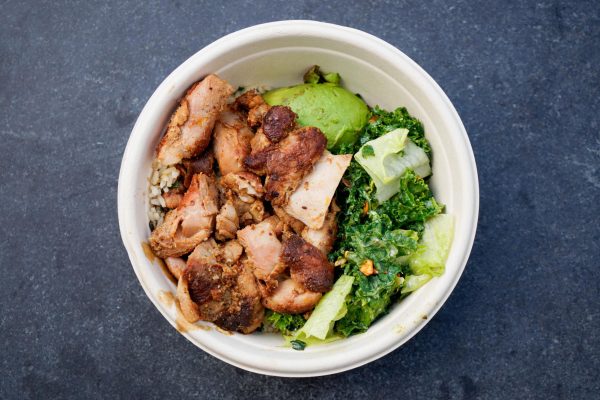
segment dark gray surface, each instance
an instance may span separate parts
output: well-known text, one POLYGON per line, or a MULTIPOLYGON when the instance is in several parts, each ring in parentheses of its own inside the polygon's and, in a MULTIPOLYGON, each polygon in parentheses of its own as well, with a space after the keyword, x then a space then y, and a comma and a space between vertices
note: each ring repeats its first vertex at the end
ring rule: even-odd
POLYGON ((597 398, 600 388, 600 250, 599 246, 600 154, 600 9, 597 2, 437 2, 322 2, 230 2, 215 7, 208 2, 116 2, 112 4, 1 1, 0 11, 0 194, 3 206, 0 216, 1 315, 0 320, 0 398, 304 398, 353 398, 484 399, 507 398, 574 399, 597 398), (454 103, 468 131, 478 163, 481 191, 481 210, 477 239, 466 271, 448 302, 422 332, 400 349, 366 367, 330 377, 295 380, 260 376, 234 368, 203 353, 172 329, 145 296, 131 268, 117 229, 116 192, 119 164, 130 130, 142 106, 163 78, 192 53, 225 34, 260 22, 299 18, 323 20, 359 28, 383 38, 404 51, 433 76, 454 103))

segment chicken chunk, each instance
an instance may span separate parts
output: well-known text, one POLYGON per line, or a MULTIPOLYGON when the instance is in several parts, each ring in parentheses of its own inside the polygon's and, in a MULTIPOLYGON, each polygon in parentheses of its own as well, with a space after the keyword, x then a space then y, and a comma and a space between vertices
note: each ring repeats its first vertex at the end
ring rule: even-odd
POLYGON ((179 257, 168 257, 164 259, 164 260, 167 267, 170 273, 178 280, 185 269, 187 265, 185 260, 179 257))
POLYGON ((250 127, 255 128, 261 125, 264 115, 268 112, 269 108, 260 94, 255 90, 249 90, 238 97, 234 103, 234 107, 238 110, 247 113, 247 122, 250 127))
POLYGON ((250 154, 251 148, 251 141, 254 135, 240 115, 229 109, 222 112, 215 125, 213 146, 214 152, 221 174, 225 175, 232 173, 240 172, 245 170, 243 163, 244 158, 250 154))
POLYGON ((265 295, 262 300, 262 304, 267 308, 280 313, 298 314, 307 312, 313 309, 323 295, 317 292, 313 292, 306 289, 300 284, 292 279, 288 278, 280 282, 272 294, 265 295))
POLYGON ((211 236, 213 229, 216 215, 218 211, 218 194, 214 180, 203 174, 198 174, 193 177, 189 188, 177 208, 168 212, 164 220, 152 233, 150 239, 150 245, 154 253, 161 258, 172 257, 178 257, 190 252, 199 244, 211 236))
POLYGON ((188 263, 192 262, 196 263, 213 264, 217 263, 217 254, 219 251, 219 246, 215 240, 212 237, 196 246, 192 253, 188 257, 188 263))
POLYGON ((297 235, 293 234, 283 242, 282 251, 282 260, 285 265, 289 267, 291 278, 309 291, 323 293, 329 291, 333 285, 334 275, 334 269, 327 259, 326 255, 317 248, 297 235))
POLYGON ((225 264, 232 265, 236 263, 241 257, 243 252, 243 248, 240 243, 236 240, 231 240, 226 242, 219 246, 219 249, 216 255, 218 261, 225 264))
POLYGON ((286 204, 288 198, 297 188, 304 177, 310 173, 314 165, 321 157, 327 142, 321 131, 314 127, 303 127, 290 132, 287 137, 277 143, 273 143, 261 150, 252 153, 243 161, 246 167, 259 175, 266 175, 265 192, 265 199, 271 201, 274 206, 286 204))
POLYGON ((241 172, 237 173, 232 173, 222 176, 219 182, 222 187, 231 191, 237 195, 242 201, 249 203, 253 202, 256 199, 262 198, 264 193, 264 189, 259 177, 250 172, 241 172))
POLYGON ((222 203, 230 202, 234 207, 239 219, 240 226, 245 226, 251 224, 260 222, 267 217, 262 200, 259 199, 262 198, 264 191, 262 184, 258 176, 250 172, 240 172, 238 173, 231 173, 222 177, 219 181, 222 197, 222 203))
POLYGON ((163 200, 164 198, 166 208, 171 209, 177 208, 182 200, 183 199, 183 195, 184 194, 179 191, 168 191, 170 192, 165 192, 162 194, 163 200))
POLYGON ((320 229, 323 225, 331 202, 344 172, 350 163, 352 155, 348 154, 342 155, 333 155, 326 151, 316 164, 312 172, 305 177, 297 190, 290 195, 289 201, 284 207, 286 212, 293 217, 301 221, 311 229, 320 229))
POLYGON ((222 241, 235 238, 237 232, 239 228, 239 220, 236 209, 231 201, 227 201, 221 208, 218 215, 216 217, 215 238, 222 241))
POLYGON ((237 240, 232 240, 219 244, 212 238, 200 243, 188 257, 188 262, 202 263, 209 264, 222 263, 228 265, 234 265, 240 258, 243 252, 243 248, 237 240))
POLYGON ((301 235, 303 239, 317 248, 327 255, 332 249, 336 238, 337 232, 336 211, 331 209, 325 218, 323 226, 318 229, 312 229, 306 226, 301 230, 301 235))
POLYGON ((296 234, 301 234, 306 227, 301 221, 291 216, 285 211, 283 207, 275 206, 274 205, 273 210, 275 214, 281 221, 284 226, 283 230, 289 230, 287 227, 291 228, 296 234))
POLYGON ((177 295, 183 316, 191 323, 201 320, 212 322, 223 329, 236 331, 249 334, 261 325, 264 315, 264 309, 261 303, 259 290, 252 272, 241 265, 228 266, 216 263, 203 263, 190 259, 186 268, 178 282, 177 295))
POLYGON ((217 117, 226 104, 228 97, 235 91, 228 83, 217 76, 211 74, 192 86, 181 100, 178 107, 171 118, 165 134, 157 148, 157 158, 162 165, 172 165, 180 163, 185 158, 191 158, 202 152, 209 145, 213 128, 217 117))
POLYGON ((237 232, 238 239, 244 248, 254 271, 254 275, 259 279, 264 280, 269 280, 274 270, 279 265, 282 246, 276 234, 277 226, 276 217, 271 217, 260 223, 248 226, 237 232))
POLYGON ((262 130, 263 129, 259 129, 254 136, 251 141, 251 152, 255 153, 260 151, 266 148, 270 145, 272 144, 262 130))

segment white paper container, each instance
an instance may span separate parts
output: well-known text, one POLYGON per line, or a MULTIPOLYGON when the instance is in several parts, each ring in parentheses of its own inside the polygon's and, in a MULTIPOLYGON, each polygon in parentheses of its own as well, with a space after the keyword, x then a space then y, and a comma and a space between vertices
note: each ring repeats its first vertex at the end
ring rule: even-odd
POLYGON ((216 73, 235 86, 265 85, 273 87, 300 83, 305 68, 314 64, 320 65, 324 71, 340 72, 346 88, 362 95, 367 103, 388 109, 403 106, 422 121, 433 150, 433 176, 431 184, 436 197, 456 219, 455 237, 444 275, 434 280, 398 304, 365 333, 325 345, 308 347, 304 352, 284 347, 282 337, 277 334, 227 335, 215 329, 183 332, 184 336, 203 350, 228 363, 250 371, 271 375, 297 377, 326 375, 351 369, 377 359, 397 348, 417 333, 432 317, 447 299, 460 277, 469 256, 476 230, 479 200, 478 183, 475 161, 469 141, 461 120, 446 95, 428 74, 399 50, 387 43, 362 31, 330 24, 308 21, 280 21, 251 27, 223 37, 196 53, 168 76, 156 90, 142 111, 132 131, 122 160, 118 191, 118 210, 121 235, 135 272, 146 294, 171 325, 176 326, 177 313, 174 305, 165 300, 165 291, 175 292, 175 286, 167 279, 156 261, 152 262, 145 256, 142 245, 149 237, 147 210, 147 183, 155 148, 165 125, 179 98, 190 85, 210 73, 216 73))

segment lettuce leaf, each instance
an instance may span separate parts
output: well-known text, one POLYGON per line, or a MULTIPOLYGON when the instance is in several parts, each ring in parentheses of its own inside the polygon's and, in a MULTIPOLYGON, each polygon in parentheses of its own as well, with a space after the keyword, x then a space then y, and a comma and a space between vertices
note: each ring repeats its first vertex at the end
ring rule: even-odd
POLYGON ((372 178, 377 177, 383 183, 387 183, 397 177, 393 170, 389 169, 393 159, 403 155, 399 154, 405 147, 407 140, 408 130, 403 128, 399 128, 364 144, 354 157, 357 161, 369 174, 372 178), (367 153, 365 149, 371 149, 367 153))
POLYGON ((333 335, 333 326, 335 322, 343 317, 347 313, 346 303, 346 299, 352 287, 354 278, 347 275, 341 275, 335 283, 332 288, 319 302, 309 318, 301 329, 295 334, 295 339, 308 343, 315 342, 310 340, 311 338, 321 340, 325 340, 333 335))
POLYGON ((425 222, 424 231, 420 242, 416 251, 409 259, 409 266, 414 275, 421 275, 426 274, 434 276, 439 276, 443 274, 453 239, 454 231, 454 216, 447 214, 441 214, 432 218, 425 222))
POLYGON ((372 179, 377 189, 375 198, 381 203, 400 191, 399 184, 400 178, 406 170, 411 169, 418 175, 424 178, 431 174, 429 159, 425 151, 408 139, 408 129, 398 128, 364 144, 354 157, 359 164, 365 169, 372 179))
POLYGON ((401 294, 407 294, 414 291, 418 289, 424 285, 432 279, 432 276, 427 274, 422 275, 410 275, 406 276, 401 289, 401 294))

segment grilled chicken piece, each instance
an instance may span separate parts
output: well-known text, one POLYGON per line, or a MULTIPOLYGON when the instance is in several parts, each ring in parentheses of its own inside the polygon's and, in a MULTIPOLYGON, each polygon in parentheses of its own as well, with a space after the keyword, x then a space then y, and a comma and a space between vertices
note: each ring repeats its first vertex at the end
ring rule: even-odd
POLYGON ((251 152, 255 153, 264 149, 268 147, 271 143, 267 137, 262 130, 263 129, 259 129, 254 136, 251 141, 251 152))
POLYGON ((164 198, 166 208, 171 209, 177 208, 183 198, 183 193, 182 193, 178 191, 168 191, 170 192, 165 192, 162 194, 163 200, 164 198))
POLYGON ((350 163, 352 155, 348 154, 344 155, 333 155, 326 151, 315 165, 313 170, 302 181, 297 190, 290 195, 289 201, 284 207, 286 212, 293 217, 298 219, 310 228, 318 230, 323 226, 328 209, 344 172, 350 163))
POLYGON ((232 173, 222 176, 219 182, 222 187, 231 191, 237 195, 242 201, 249 203, 253 202, 256 199, 262 198, 264 191, 260 178, 251 172, 240 172, 238 173, 232 173))
POLYGON ((177 257, 168 257, 164 259, 164 260, 167 267, 170 272, 176 279, 180 278, 187 265, 186 266, 186 261, 181 258, 177 257))
POLYGON ((234 206, 239 216, 240 222, 240 226, 244 227, 253 224, 258 223, 262 221, 270 215, 265 211, 263 202, 260 200, 256 200, 251 203, 245 203, 238 199, 234 199, 234 206))
POLYGON ((180 163, 185 158, 192 158, 206 149, 210 141, 212 132, 216 119, 226 104, 228 97, 235 91, 228 83, 217 76, 211 74, 192 86, 181 100, 177 109, 172 116, 165 134, 157 148, 157 158, 162 165, 172 165, 180 163))
POLYGON ((268 104, 265 103, 261 95, 255 90, 249 90, 238 97, 234 103, 234 108, 240 111, 247 113, 247 122, 250 127, 255 128, 261 125, 264 115, 268 112, 269 108, 268 104))
POLYGON ((254 275, 259 279, 267 281, 271 279, 271 275, 280 262, 280 256, 282 247, 281 243, 277 237, 278 225, 278 221, 277 217, 269 217, 261 223, 250 225, 237 232, 238 239, 244 248, 253 267, 254 275))
POLYGON ((267 294, 263 296, 262 303, 265 307, 277 312, 283 313, 296 314, 304 313, 312 310, 321 298, 323 294, 316 292, 312 292, 306 289, 300 284, 292 279, 288 278, 280 282, 272 294, 267 294))
POLYGON ((251 148, 251 141, 254 135, 247 125, 242 116, 230 109, 221 113, 215 125, 213 147, 221 175, 225 175, 232 173, 240 172, 245 170, 243 163, 244 158, 250 154, 251 148))
POLYGON ((250 270, 240 265, 229 266, 217 263, 209 263, 199 262, 192 258, 188 260, 188 265, 178 281, 177 295, 183 316, 191 323, 201 320, 212 322, 224 329, 246 333, 250 333, 255 330, 261 325, 264 315, 264 309, 261 303, 260 294, 255 279, 250 270))
POLYGON ((265 199, 271 201, 274 206, 285 204, 290 196, 297 188, 304 177, 311 172, 313 166, 319 159, 325 149, 327 141, 319 129, 314 127, 303 127, 290 132, 284 139, 277 143, 273 143, 261 150, 252 153, 243 161, 246 167, 259 175, 267 175, 265 187, 265 199))
POLYGON ((283 230, 287 230, 286 227, 290 227, 296 234, 301 234, 306 227, 301 221, 289 215, 283 208, 278 206, 273 206, 273 210, 276 216, 280 219, 284 226, 283 230))
POLYGON ((332 250, 337 234, 337 227, 336 216, 337 210, 336 212, 333 206, 325 218, 323 226, 319 229, 312 229, 306 226, 303 229, 300 233, 303 239, 320 250, 326 255, 332 250))
POLYGON ((241 226, 245 226, 251 224, 260 222, 267 217, 262 200, 259 199, 262 198, 264 191, 260 178, 251 172, 241 172, 237 173, 231 173, 224 176, 219 180, 223 202, 231 202, 237 214, 241 226))
POLYGON ((282 255, 282 260, 285 265, 289 267, 291 278, 309 291, 323 293, 329 291, 333 285, 334 275, 334 269, 327 259, 326 255, 317 248, 303 239, 299 235, 292 234, 283 242, 282 255))
POLYGON ((235 208, 232 201, 227 201, 221 208, 218 215, 216 217, 215 238, 222 241, 235 238, 237 232, 239 228, 239 219, 235 208))
POLYGON ((200 243, 188 257, 188 262, 192 262, 209 264, 222 263, 228 265, 234 265, 240 258, 244 249, 237 240, 231 240, 219 245, 212 237, 204 242, 200 243))
POLYGON ((217 263, 217 255, 219 251, 219 246, 215 240, 212 237, 196 246, 192 253, 188 257, 188 263, 192 262, 199 263, 209 264, 213 264, 217 263))
POLYGON ((231 240, 226 242, 219 246, 219 250, 216 255, 218 261, 225 264, 232 265, 236 263, 240 258, 243 252, 243 248, 241 244, 236 240, 231 240))
POLYGON ((150 245, 154 253, 161 258, 172 257, 178 257, 190 252, 199 244, 211 236, 214 225, 215 217, 218 211, 218 194, 214 180, 203 174, 198 174, 193 177, 189 188, 177 208, 168 212, 164 220, 152 233, 150 237, 150 245))

